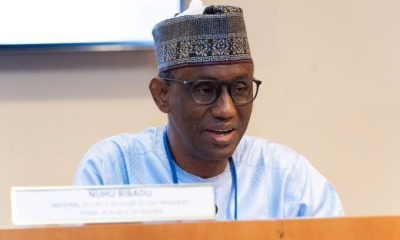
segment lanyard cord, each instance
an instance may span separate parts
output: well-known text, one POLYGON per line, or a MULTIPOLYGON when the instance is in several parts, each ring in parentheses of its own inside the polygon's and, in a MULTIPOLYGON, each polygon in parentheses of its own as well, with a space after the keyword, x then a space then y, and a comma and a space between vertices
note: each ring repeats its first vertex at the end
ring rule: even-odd
MULTIPOLYGON (((163 137, 164 146, 168 160, 170 166, 172 178, 174 184, 178 184, 177 172, 176 169, 173 157, 171 153, 169 144, 168 139, 167 133, 165 130, 163 137)), ((237 205, 238 207, 237 200, 238 196, 237 185, 237 176, 235 164, 231 156, 229 159, 230 170, 232 179, 232 183, 234 190, 234 219, 237 220, 237 205)))
POLYGON ((230 170, 232 178, 232 184, 234 188, 234 219, 237 220, 237 212, 238 212, 237 208, 238 204, 237 202, 238 198, 237 183, 237 178, 236 167, 232 157, 230 157, 229 160, 230 170))

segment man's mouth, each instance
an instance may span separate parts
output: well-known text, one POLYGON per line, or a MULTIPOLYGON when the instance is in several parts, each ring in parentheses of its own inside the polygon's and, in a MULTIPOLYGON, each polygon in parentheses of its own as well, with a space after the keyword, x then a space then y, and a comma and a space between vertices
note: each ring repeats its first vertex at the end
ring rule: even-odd
POLYGON ((207 130, 210 132, 214 134, 221 135, 223 135, 221 136, 229 134, 234 131, 234 129, 223 129, 221 130, 207 130))
POLYGON ((233 142, 235 138, 236 134, 236 129, 232 128, 225 128, 223 129, 208 129, 207 131, 208 135, 210 138, 211 142, 218 145, 227 145, 233 142))

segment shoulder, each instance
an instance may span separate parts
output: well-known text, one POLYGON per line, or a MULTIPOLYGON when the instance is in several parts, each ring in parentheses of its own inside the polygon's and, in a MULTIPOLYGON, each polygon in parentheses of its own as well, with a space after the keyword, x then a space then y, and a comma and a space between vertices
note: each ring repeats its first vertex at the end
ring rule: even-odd
POLYGON ((106 138, 99 141, 90 148, 83 157, 80 163, 74 180, 75 184, 93 184, 120 183, 118 182, 112 182, 116 179, 126 182, 128 166, 127 162, 131 159, 135 159, 140 156, 157 151, 156 147, 158 142, 162 141, 162 136, 165 126, 160 126, 146 129, 140 133, 132 134, 121 134, 106 138))
POLYGON ((132 151, 139 152, 144 152, 152 150, 152 146, 162 134, 164 127, 162 126, 160 127, 154 127, 146 129, 141 132, 133 134, 126 133, 113 136, 103 139, 98 142, 92 146, 86 154, 101 154, 102 156, 106 156, 110 155, 115 157, 119 155, 128 153, 132 151))

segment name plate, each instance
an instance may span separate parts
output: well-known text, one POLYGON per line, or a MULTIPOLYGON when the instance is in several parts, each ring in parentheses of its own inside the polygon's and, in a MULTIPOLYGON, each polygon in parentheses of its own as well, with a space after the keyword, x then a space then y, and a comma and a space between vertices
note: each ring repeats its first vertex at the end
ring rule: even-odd
POLYGON ((90 186, 68 187, 30 187, 26 188, 18 187, 12 187, 11 192, 12 222, 16 225, 61 224, 102 223, 125 222, 169 221, 186 220, 208 220, 215 219, 215 199, 214 190, 211 185, 166 185, 144 186, 125 186, 90 186))

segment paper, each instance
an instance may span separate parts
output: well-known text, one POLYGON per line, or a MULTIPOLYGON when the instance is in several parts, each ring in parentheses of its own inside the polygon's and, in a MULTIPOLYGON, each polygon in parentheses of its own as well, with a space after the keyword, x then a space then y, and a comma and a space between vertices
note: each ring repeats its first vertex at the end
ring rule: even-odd
POLYGON ((209 185, 157 185, 155 186, 100 186, 70 187, 56 187, 12 188, 11 193, 12 215, 12 222, 16 225, 61 224, 100 223, 123 222, 161 221, 192 220, 206 220, 215 218, 215 196, 213 187, 209 185))

